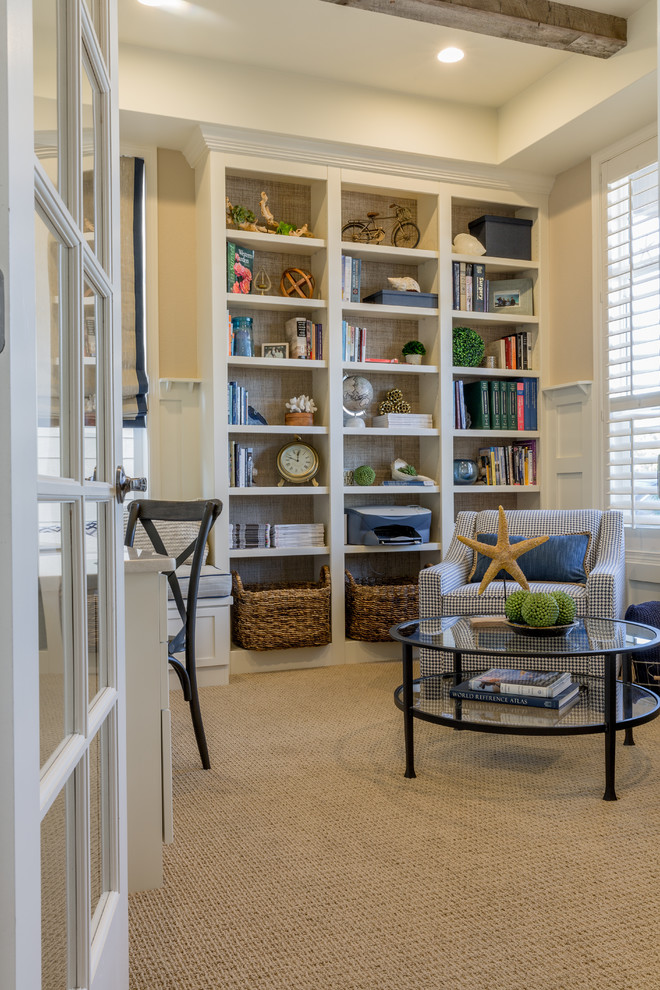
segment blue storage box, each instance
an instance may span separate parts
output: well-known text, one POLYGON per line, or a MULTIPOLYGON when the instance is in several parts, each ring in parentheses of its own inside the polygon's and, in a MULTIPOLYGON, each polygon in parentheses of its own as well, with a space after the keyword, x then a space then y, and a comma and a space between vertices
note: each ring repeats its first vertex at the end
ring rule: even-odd
POLYGON ((438 295, 431 293, 414 292, 393 290, 380 290, 363 298, 362 302, 392 306, 398 306, 423 307, 436 308, 438 304, 438 295))
POLYGON ((470 233, 478 239, 484 246, 488 256, 525 260, 531 260, 531 233, 532 221, 527 219, 501 216, 484 215, 468 224, 470 233))
POLYGON ((430 542, 431 510, 417 505, 372 505, 347 508, 348 524, 348 544, 373 546, 384 545, 412 545, 430 542))

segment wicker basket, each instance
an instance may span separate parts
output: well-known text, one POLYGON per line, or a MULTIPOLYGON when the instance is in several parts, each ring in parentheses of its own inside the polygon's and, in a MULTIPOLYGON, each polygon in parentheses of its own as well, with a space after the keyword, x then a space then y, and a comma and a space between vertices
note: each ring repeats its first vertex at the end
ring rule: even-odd
POLYGON ((352 639, 371 642, 392 640, 388 632, 392 626, 404 621, 418 618, 418 580, 403 584, 394 579, 381 579, 357 582, 347 569, 345 609, 346 619, 346 635, 352 639))
POLYGON ((269 650, 326 645, 331 639, 330 615, 331 601, 330 572, 328 566, 322 566, 319 582, 302 582, 287 584, 259 584, 243 586, 239 573, 232 571, 233 584, 232 633, 234 642, 245 649, 258 650, 269 650))

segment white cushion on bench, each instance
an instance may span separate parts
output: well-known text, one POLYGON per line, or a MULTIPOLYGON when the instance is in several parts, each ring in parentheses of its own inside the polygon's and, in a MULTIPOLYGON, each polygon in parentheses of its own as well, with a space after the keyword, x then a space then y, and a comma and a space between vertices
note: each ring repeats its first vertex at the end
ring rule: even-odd
MULTIPOLYGON (((213 565, 205 564, 201 570, 198 593, 198 600, 204 598, 217 598, 230 596, 232 592, 232 579, 231 574, 225 573, 213 565)), ((191 565, 183 564, 176 571, 184 598, 187 598, 189 578, 191 565)), ((172 591, 168 583, 168 598, 173 599, 172 591)))

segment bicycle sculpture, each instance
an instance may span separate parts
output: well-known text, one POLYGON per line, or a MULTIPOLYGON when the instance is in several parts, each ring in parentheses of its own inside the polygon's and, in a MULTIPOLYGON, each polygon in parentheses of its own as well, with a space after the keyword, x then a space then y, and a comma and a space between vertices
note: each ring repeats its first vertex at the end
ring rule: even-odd
POLYGON ((420 230, 413 220, 409 209, 392 203, 389 208, 395 210, 394 216, 382 216, 377 212, 368 212, 366 221, 358 219, 349 220, 342 228, 342 240, 363 243, 381 243, 385 236, 385 229, 375 223, 377 217, 380 224, 392 220, 391 243, 400 248, 415 248, 420 240, 420 230))

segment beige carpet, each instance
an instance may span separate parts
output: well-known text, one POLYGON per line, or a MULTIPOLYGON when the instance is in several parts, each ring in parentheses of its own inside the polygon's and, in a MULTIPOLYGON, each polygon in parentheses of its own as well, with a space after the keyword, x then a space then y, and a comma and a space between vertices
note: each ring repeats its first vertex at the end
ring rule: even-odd
POLYGON ((187 711, 174 695, 175 843, 165 849, 164 888, 130 897, 131 990, 484 990, 656 990, 660 985, 660 719, 636 730, 636 747, 617 746, 617 802, 604 802, 603 737, 530 738, 463 732, 415 721, 417 779, 403 778, 402 718, 391 697, 401 678, 400 663, 385 663, 235 677, 229 686, 200 692, 213 768, 200 770, 187 711))

